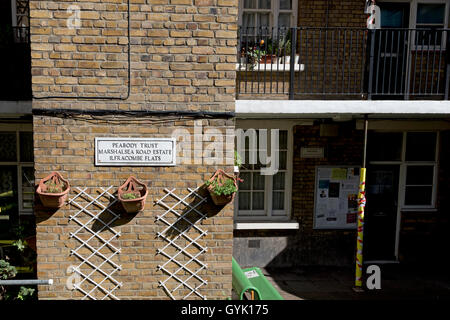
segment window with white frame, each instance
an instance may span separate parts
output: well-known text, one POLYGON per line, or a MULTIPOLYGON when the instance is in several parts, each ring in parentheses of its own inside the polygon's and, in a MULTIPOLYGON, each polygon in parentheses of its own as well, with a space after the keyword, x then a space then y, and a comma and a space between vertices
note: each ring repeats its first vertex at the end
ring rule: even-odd
POLYGON ((243 129, 244 134, 247 134, 245 138, 245 142, 242 149, 238 151, 242 158, 243 163, 240 169, 240 176, 239 190, 236 198, 235 213, 236 219, 240 221, 249 220, 256 220, 273 221, 271 220, 286 221, 290 215, 291 183, 292 171, 292 133, 290 129, 286 128, 262 128, 255 129, 256 135, 248 134, 248 129, 243 129), (270 166, 262 155, 266 154, 269 156, 276 154, 273 152, 278 152, 278 163, 276 173, 267 175, 263 174, 264 168, 270 166), (271 143, 272 139, 272 135, 276 134, 275 129, 278 133, 278 148, 273 150, 271 143), (262 135, 266 135, 267 149, 261 147, 262 135))
POLYGON ((369 137, 368 148, 368 157, 371 165, 382 165, 387 164, 400 165, 399 198, 402 209, 431 209, 435 208, 437 177, 438 132, 371 132, 369 137))
POLYGON ((450 5, 450 0, 385 0, 376 2, 380 3, 384 3, 384 7, 391 5, 395 6, 400 3, 409 4, 409 17, 402 17, 401 10, 396 10, 384 12, 382 10, 382 18, 390 20, 384 24, 390 24, 394 27, 404 27, 402 23, 401 24, 402 19, 408 19, 410 29, 419 29, 419 31, 412 32, 412 43, 418 46, 424 46, 427 50, 434 46, 439 46, 445 38, 446 33, 442 31, 420 31, 420 29, 440 29, 446 28, 448 24, 448 20, 450 5))
MULTIPOLYGON (((440 3, 436 3, 418 2, 415 6, 415 28, 420 29, 429 29, 433 30, 445 28, 446 22, 447 2, 440 3)), ((417 35, 415 40, 417 45, 421 44, 426 47, 433 46, 437 46, 441 45, 444 34, 443 32, 429 31, 417 31, 417 35)))
POLYGON ((270 28, 283 27, 292 27, 296 25, 297 7, 297 2, 292 0, 240 0, 239 7, 239 25, 245 29, 243 30, 264 27, 270 28))
POLYGON ((18 218, 18 215, 33 214, 34 184, 33 143, 33 136, 30 125, 29 128, 15 128, 12 125, 5 128, 0 129, 0 157, 0 220, 8 220, 18 218))

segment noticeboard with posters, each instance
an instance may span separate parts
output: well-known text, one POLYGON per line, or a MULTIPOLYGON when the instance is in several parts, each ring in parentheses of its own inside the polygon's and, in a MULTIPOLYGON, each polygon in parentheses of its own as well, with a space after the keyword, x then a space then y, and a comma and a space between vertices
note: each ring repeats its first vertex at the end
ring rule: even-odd
POLYGON ((356 166, 316 166, 314 212, 314 229, 355 229, 357 226, 358 196, 360 177, 360 167, 356 166))

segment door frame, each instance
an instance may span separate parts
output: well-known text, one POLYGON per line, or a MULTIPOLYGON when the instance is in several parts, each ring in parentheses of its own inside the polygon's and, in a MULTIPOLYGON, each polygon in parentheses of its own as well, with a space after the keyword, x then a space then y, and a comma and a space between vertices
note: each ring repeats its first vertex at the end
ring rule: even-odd
POLYGON ((436 210, 437 193, 438 185, 439 156, 440 144, 440 129, 432 130, 408 129, 409 130, 390 128, 386 128, 379 130, 371 130, 375 132, 401 132, 403 136, 402 139, 401 161, 369 161, 368 165, 372 166, 377 165, 399 165, 399 184, 398 188, 396 229, 395 244, 395 250, 394 255, 396 259, 395 261, 377 261, 373 260, 369 261, 365 261, 362 263, 399 263, 399 252, 400 234, 402 211, 424 211, 428 212, 436 210), (408 132, 436 132, 435 161, 431 161, 429 163, 433 162, 434 168, 432 195, 432 205, 423 207, 419 206, 409 207, 404 205, 406 177, 406 169, 408 165, 422 164, 422 162, 406 162, 406 140, 408 132))

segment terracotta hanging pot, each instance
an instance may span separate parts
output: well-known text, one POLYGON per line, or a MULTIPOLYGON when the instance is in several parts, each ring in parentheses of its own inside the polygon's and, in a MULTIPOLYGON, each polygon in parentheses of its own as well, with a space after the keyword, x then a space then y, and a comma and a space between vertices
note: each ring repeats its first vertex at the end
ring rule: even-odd
POLYGON ((123 207, 127 213, 136 213, 143 210, 145 208, 145 204, 146 198, 148 194, 148 189, 146 185, 135 178, 136 177, 130 176, 123 185, 119 187, 118 192, 118 197, 123 207))
POLYGON ((60 208, 64 205, 68 195, 70 189, 70 185, 68 181, 62 177, 62 175, 58 172, 52 172, 51 174, 44 178, 40 180, 39 184, 36 191, 42 203, 46 207, 55 209, 60 208))
POLYGON ((236 181, 236 177, 227 173, 220 169, 219 168, 209 180, 208 180, 210 184, 208 185, 207 190, 209 191, 212 201, 213 199, 214 204, 218 206, 222 206, 227 204, 233 201, 238 187, 236 181), (218 185, 223 186, 227 180, 232 180, 235 187, 236 191, 229 195, 221 194, 220 195, 215 192, 214 180, 217 180, 218 185))

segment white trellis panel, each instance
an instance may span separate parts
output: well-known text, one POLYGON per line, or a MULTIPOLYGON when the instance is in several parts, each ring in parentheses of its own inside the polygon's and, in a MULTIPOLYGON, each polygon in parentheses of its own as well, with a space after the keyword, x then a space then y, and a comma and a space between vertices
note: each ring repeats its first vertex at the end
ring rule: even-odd
POLYGON ((120 233, 113 229, 111 225, 121 217, 110 209, 118 200, 110 191, 114 187, 111 186, 105 189, 100 187, 90 189, 101 191, 93 196, 86 192, 87 188, 73 188, 77 193, 73 198, 69 199, 69 204, 75 206, 78 210, 75 214, 70 216, 69 221, 77 223, 80 227, 74 232, 70 233, 70 238, 76 239, 79 243, 78 247, 71 251, 70 254, 76 256, 81 262, 78 266, 72 269, 81 276, 81 280, 72 286, 85 295, 82 299, 90 298, 97 301, 98 296, 102 295, 101 299, 119 299, 112 293, 123 284, 114 278, 114 274, 122 269, 120 265, 116 264, 112 259, 122 251, 113 245, 112 241, 119 237, 120 233), (100 217, 105 214, 109 214, 112 218, 105 221, 100 217), (105 237, 106 231, 102 237, 102 232, 107 230, 112 237, 105 237), (92 225, 99 225, 98 230, 92 230, 92 225), (101 199, 109 201, 106 206, 101 199))
POLYGON ((200 244, 199 240, 207 234, 207 231, 201 229, 197 224, 206 218, 206 215, 197 209, 200 206, 208 199, 198 194, 198 188, 194 189, 188 188, 189 193, 181 198, 173 192, 177 189, 163 189, 167 194, 155 202, 166 210, 162 215, 157 215, 156 222, 161 221, 164 227, 162 231, 157 233, 157 236, 167 242, 165 246, 157 250, 157 253, 165 256, 168 260, 157 267, 169 276, 163 281, 159 281, 160 286, 163 287, 172 300, 176 300, 175 291, 183 289, 187 289, 187 293, 182 295, 182 299, 186 299, 193 294, 195 294, 206 301, 206 297, 200 293, 199 289, 208 283, 201 277, 200 272, 208 266, 198 258, 207 251, 207 247, 200 244), (188 235, 188 232, 193 229, 198 235, 194 237, 188 235), (168 235, 168 231, 175 231, 176 236, 172 237, 168 235), (167 266, 170 264, 178 266, 176 270, 167 266), (189 203, 187 200, 192 197, 196 200, 189 203), (179 228, 182 224, 186 225, 186 228, 179 228), (189 253, 195 250, 196 253, 189 253))

